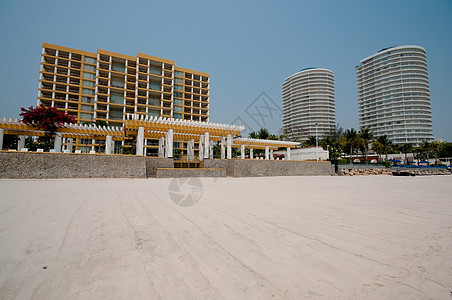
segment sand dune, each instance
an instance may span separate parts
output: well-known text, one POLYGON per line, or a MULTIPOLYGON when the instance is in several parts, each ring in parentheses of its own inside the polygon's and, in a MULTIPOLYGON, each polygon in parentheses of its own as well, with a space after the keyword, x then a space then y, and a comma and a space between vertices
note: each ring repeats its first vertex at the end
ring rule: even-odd
POLYGON ((169 193, 170 179, 0 180, 0 299, 295 299, 312 298, 363 299, 450 299, 452 287, 452 176, 408 177, 374 176, 368 177, 201 178, 196 187, 187 182, 178 182, 181 190, 169 193), (172 202, 178 195, 193 206, 183 207, 172 202))

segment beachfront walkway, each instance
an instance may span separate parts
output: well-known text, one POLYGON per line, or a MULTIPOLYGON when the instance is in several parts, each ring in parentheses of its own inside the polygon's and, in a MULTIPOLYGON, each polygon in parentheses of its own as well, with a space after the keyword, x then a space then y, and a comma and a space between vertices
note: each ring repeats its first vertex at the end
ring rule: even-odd
POLYGON ((333 297, 362 299, 366 297, 379 299, 424 298, 448 299, 452 285, 452 176, 404 177, 370 176, 366 177, 285 177, 263 178, 204 178, 197 182, 174 182, 169 191, 170 179, 0 180, 0 299, 234 299, 329 298, 333 297), (197 201, 193 206, 183 207, 175 204, 187 205, 197 201))

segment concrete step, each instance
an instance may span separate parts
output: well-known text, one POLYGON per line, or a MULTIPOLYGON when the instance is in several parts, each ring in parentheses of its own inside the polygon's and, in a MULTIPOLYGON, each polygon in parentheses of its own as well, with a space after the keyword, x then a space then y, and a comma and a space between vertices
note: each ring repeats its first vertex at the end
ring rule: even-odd
POLYGON ((174 178, 205 177, 226 177, 226 169, 222 168, 157 168, 157 178, 174 178))

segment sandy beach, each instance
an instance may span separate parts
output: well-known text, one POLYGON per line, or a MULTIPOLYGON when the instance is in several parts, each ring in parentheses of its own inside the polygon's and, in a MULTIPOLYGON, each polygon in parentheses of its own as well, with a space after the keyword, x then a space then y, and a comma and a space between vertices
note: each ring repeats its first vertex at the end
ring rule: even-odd
POLYGON ((0 299, 304 299, 451 299, 452 281, 452 176, 399 177, 385 176, 364 176, 360 177, 317 177, 203 178, 196 182, 174 181, 161 179, 0 180, 0 299))

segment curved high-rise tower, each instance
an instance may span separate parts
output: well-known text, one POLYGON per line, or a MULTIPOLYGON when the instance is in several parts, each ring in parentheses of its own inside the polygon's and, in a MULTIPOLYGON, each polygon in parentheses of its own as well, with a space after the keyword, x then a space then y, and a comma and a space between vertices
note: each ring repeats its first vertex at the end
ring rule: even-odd
POLYGON ((335 106, 334 77, 333 72, 327 69, 319 68, 306 68, 286 78, 282 86, 282 91, 283 131, 290 136, 296 136, 302 140, 306 140, 311 136, 318 136, 319 139, 335 127, 335 106))
POLYGON ((358 104, 359 124, 360 128, 368 128, 373 130, 375 136, 387 135, 392 142, 396 144, 410 143, 417 147, 424 141, 430 141, 434 140, 433 134, 427 66, 426 53, 425 49, 419 46, 408 45, 388 48, 380 50, 379 52, 360 61, 360 65, 356 67, 357 77, 358 104))

